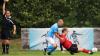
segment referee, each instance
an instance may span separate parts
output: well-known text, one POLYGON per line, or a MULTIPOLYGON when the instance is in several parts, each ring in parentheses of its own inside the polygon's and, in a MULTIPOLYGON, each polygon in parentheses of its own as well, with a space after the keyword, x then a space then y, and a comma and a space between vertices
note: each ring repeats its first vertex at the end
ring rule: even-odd
POLYGON ((3 5, 3 17, 2 26, 1 33, 2 47, 2 54, 9 54, 9 48, 10 42, 11 30, 13 34, 16 34, 16 26, 11 19, 11 14, 9 10, 5 10, 5 6, 8 1, 4 0, 3 5))

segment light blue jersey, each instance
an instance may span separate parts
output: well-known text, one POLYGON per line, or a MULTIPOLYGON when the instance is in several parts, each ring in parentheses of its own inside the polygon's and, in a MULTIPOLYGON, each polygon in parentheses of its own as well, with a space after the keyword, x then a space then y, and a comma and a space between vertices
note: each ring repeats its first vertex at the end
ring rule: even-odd
POLYGON ((48 37, 52 37, 53 38, 55 32, 58 32, 58 24, 56 23, 53 25, 52 25, 48 33, 48 37))

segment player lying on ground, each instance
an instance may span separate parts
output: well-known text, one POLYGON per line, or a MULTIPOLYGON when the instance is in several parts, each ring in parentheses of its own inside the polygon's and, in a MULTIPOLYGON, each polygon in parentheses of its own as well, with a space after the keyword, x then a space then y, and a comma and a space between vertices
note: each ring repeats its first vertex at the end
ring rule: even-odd
POLYGON ((66 28, 65 27, 62 31, 62 35, 61 33, 60 37, 57 38, 61 41, 60 42, 64 48, 70 52, 70 54, 74 55, 73 54, 75 53, 82 52, 89 54, 90 54, 94 53, 90 50, 88 50, 84 48, 79 48, 78 49, 77 44, 71 44, 73 43, 69 40, 68 39, 67 37, 66 39, 67 32, 68 32, 66 28))

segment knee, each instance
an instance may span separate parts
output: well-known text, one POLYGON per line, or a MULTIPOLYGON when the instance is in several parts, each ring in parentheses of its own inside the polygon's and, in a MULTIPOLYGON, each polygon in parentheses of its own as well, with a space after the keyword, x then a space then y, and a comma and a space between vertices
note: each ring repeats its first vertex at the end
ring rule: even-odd
POLYGON ((54 48, 57 48, 57 44, 53 44, 54 48))
POLYGON ((2 40, 2 44, 5 44, 5 42, 6 41, 2 40))
POLYGON ((6 44, 10 44, 10 41, 8 40, 4 40, 3 43, 6 44))
POLYGON ((81 51, 85 50, 82 48, 77 49, 80 51, 81 51))

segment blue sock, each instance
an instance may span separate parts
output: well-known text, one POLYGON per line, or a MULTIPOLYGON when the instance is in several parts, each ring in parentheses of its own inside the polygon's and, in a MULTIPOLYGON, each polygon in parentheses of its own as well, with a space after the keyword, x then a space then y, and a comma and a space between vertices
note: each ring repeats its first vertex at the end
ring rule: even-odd
POLYGON ((49 53, 53 53, 51 52, 55 51, 56 48, 53 47, 53 45, 50 45, 50 47, 49 45, 47 49, 49 53))
POLYGON ((49 52, 51 53, 57 49, 55 48, 54 48, 49 52))

